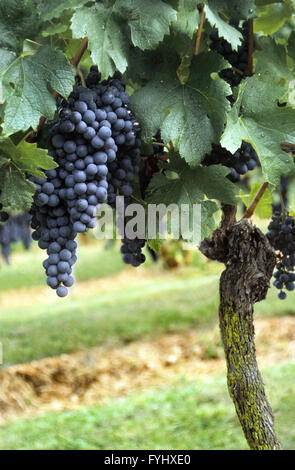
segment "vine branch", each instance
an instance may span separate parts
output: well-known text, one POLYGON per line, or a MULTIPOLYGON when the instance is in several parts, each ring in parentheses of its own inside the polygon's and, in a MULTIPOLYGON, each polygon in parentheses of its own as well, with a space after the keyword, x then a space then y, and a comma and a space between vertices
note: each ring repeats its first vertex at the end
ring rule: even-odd
POLYGON ((88 46, 88 39, 89 38, 85 37, 82 42, 75 56, 72 60, 71 62, 74 67, 77 67, 82 57, 88 46))
POLYGON ((243 219, 249 219, 254 213, 257 206, 259 202, 263 196, 265 192, 268 187, 268 183, 263 183, 263 184, 256 195, 254 199, 244 214, 242 218, 243 219))
POLYGON ((253 74, 253 60, 254 40, 254 24, 253 19, 249 19, 248 22, 248 65, 247 72, 248 76, 252 76, 253 74))
POLYGON ((200 14, 200 21, 199 26, 197 32, 196 38, 195 49, 194 55, 197 55, 199 51, 200 44, 203 27, 205 13, 204 12, 204 6, 201 4, 197 6, 200 14))

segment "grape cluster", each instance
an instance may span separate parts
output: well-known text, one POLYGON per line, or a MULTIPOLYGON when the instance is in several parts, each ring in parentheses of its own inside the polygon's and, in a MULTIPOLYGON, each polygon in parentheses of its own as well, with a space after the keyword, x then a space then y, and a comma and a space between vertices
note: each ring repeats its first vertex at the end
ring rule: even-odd
POLYGON ((123 238, 122 241, 121 252, 123 256, 123 261, 124 263, 132 265, 133 267, 137 267, 144 263, 146 259, 145 255, 142 252, 142 250, 145 245, 145 239, 141 239, 137 238, 131 240, 127 238, 123 238))
POLYGON ((25 249, 29 249, 31 244, 31 237, 30 224, 31 218, 28 212, 14 216, 10 216, 8 220, 4 223, 0 223, 0 243, 1 247, 2 255, 7 264, 10 262, 11 244, 16 242, 22 241, 25 249))
POLYGON ((289 215, 282 215, 279 213, 274 213, 268 228, 267 236, 270 242, 277 252, 277 257, 276 270, 274 273, 275 280, 273 284, 276 288, 280 290, 278 297, 283 300, 288 296, 284 290, 293 291, 295 288, 295 274, 294 270, 295 266, 295 218, 289 215))
MULTIPOLYGON (((122 82, 121 74, 117 72, 114 76, 98 85, 96 84, 100 78, 98 71, 93 67, 91 71, 91 77, 87 81, 88 86, 93 90, 99 89, 108 93, 108 97, 107 109, 111 132, 117 147, 116 155, 116 159, 108 159, 107 163, 108 171, 107 179, 108 183, 108 204, 115 209, 116 196, 124 196, 125 210, 131 202, 131 198, 133 191, 133 182, 139 171, 139 167, 141 159, 140 151, 141 141, 137 134, 140 132, 140 126, 133 115, 129 108, 128 110, 129 96, 125 91, 125 87, 122 82)), ((123 256, 123 262, 132 266, 137 267, 145 261, 145 255, 141 252, 146 240, 137 238, 130 240, 121 233, 122 240, 121 252, 123 256)), ((124 233, 127 220, 124 221, 124 233)))
POLYGON ((239 85, 246 74, 248 63, 248 26, 246 20, 239 28, 239 23, 232 20, 231 19, 230 24, 240 31, 243 36, 243 40, 237 51, 233 51, 231 44, 224 39, 219 37, 217 29, 214 29, 210 34, 211 42, 210 49, 222 55, 232 66, 232 68, 222 70, 219 75, 233 87, 239 85))
MULTIPOLYGON (((92 66, 86 80, 87 89, 78 82, 68 100, 58 100, 59 108, 59 120, 51 130, 51 144, 53 149, 50 153, 58 165, 57 169, 46 171, 44 179, 35 177, 30 179, 36 184, 36 193, 32 210, 32 226, 35 230, 32 237, 38 241, 39 247, 47 250, 48 258, 43 262, 46 272, 48 285, 56 290, 58 296, 64 297, 67 293, 67 288, 73 285, 72 269, 77 259, 76 253, 77 245, 75 239, 78 233, 83 233, 96 226, 96 210, 102 203, 107 202, 114 208, 117 195, 125 196, 125 206, 131 202, 132 182, 139 170, 141 141, 138 137, 139 125, 128 108, 129 97, 122 82, 121 74, 117 72, 107 80, 100 82, 101 76, 96 66, 92 66)), ((122 243, 129 252, 123 254, 123 260, 129 264, 137 266, 144 261, 144 255, 138 253, 139 240, 133 240, 131 245, 125 238, 122 243)))
POLYGON ((53 156, 59 165, 58 175, 61 182, 60 197, 66 204, 74 232, 84 233, 86 229, 95 227, 96 206, 106 201, 108 184, 107 179, 107 162, 115 160, 118 149, 113 138, 110 124, 111 114, 104 109, 103 103, 107 101, 106 94, 99 90, 91 90, 81 86, 77 86, 72 93, 68 101, 64 101, 60 113, 61 120, 54 129, 51 141, 54 148, 53 156))
POLYGON ((148 155, 144 156, 143 160, 143 164, 140 171, 139 178, 139 182, 141 195, 144 200, 145 196, 146 190, 151 180, 152 176, 160 171, 159 166, 159 161, 163 159, 166 154, 166 152, 163 140, 161 138, 161 134, 159 129, 156 134, 153 138, 152 149, 153 147, 153 153, 148 155))
POLYGON ((255 169, 259 164, 259 160, 257 154, 251 145, 243 140, 241 147, 233 154, 226 149, 219 145, 213 144, 212 152, 208 155, 206 155, 203 161, 203 165, 208 166, 212 165, 221 164, 231 169, 231 171, 227 178, 234 183, 238 183, 240 181, 241 175, 245 175, 249 171, 255 169))
POLYGON ((73 285, 74 281, 72 274, 72 267, 75 263, 77 259, 76 254, 77 244, 75 240, 77 233, 73 228, 73 224, 70 219, 68 207, 60 196, 63 180, 60 178, 58 170, 53 169, 46 171, 46 178, 40 178, 32 177, 31 180, 36 184, 36 192, 33 205, 31 210, 32 218, 31 226, 35 230, 32 234, 32 238, 38 242, 38 246, 42 249, 47 250, 48 257, 44 260, 43 264, 47 277, 47 283, 51 288, 55 289, 58 296, 63 297, 67 295, 68 290, 67 288, 73 285))

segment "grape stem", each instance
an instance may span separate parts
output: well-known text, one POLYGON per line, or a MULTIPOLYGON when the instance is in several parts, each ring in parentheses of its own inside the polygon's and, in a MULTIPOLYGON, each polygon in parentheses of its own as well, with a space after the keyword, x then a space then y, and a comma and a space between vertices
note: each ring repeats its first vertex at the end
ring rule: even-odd
POLYGON ((89 38, 85 37, 82 42, 75 56, 72 60, 71 62, 74 67, 77 67, 82 57, 88 46, 88 39, 89 38))
POLYGON ((204 15, 204 8, 203 4, 198 5, 198 7, 200 15, 200 21, 199 26, 197 32, 196 38, 195 49, 194 55, 197 55, 199 51, 200 44, 203 27, 205 13, 204 15))
POLYGON ((282 150, 287 151, 285 152, 295 153, 295 145, 293 144, 286 143, 282 143, 280 146, 282 150))
MULTIPOLYGON (((77 67, 83 55, 87 48, 88 44, 88 39, 89 38, 85 37, 82 42, 75 56, 72 60, 71 62, 74 67, 77 67)), ((29 143, 33 142, 38 136, 41 130, 45 123, 46 119, 43 115, 39 121, 38 127, 37 128, 36 133, 33 132, 27 137, 26 141, 29 143)), ((56 100, 59 95, 55 90, 53 94, 54 100, 55 98, 56 100)))
POLYGON ((243 219, 248 219, 253 215, 258 204, 265 192, 268 187, 268 183, 264 182, 256 195, 254 199, 244 214, 242 218, 243 219))
POLYGON ((253 74, 253 60, 254 40, 254 30, 253 19, 249 19, 248 22, 248 65, 247 74, 248 76, 252 76, 253 74))

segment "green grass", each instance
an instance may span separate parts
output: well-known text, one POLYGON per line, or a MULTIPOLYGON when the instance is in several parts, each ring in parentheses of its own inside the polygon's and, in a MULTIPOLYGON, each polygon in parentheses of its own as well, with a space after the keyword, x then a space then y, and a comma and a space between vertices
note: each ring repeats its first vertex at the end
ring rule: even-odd
MULTIPOLYGON (((104 405, 84 407, 77 411, 50 413, 32 419, 20 420, 0 427, 0 449, 39 449, 48 450, 57 449, 61 450, 70 449, 127 449, 212 449, 244 449, 248 448, 236 416, 233 405, 228 396, 224 377, 217 376, 191 382, 181 379, 174 385, 161 390, 153 390, 130 396, 124 399, 111 399, 104 405)), ((279 437, 285 449, 295 449, 295 364, 284 364, 270 367, 262 372, 267 387, 269 398, 276 416, 276 426, 279 437)))
POLYGON ((158 278, 154 281, 148 281, 139 288, 130 286, 117 291, 100 293, 85 298, 69 299, 65 301, 58 299, 50 304, 46 303, 41 305, 25 307, 20 311, 10 308, 2 309, 0 316, 0 328, 3 347, 5 366, 15 363, 26 362, 43 357, 54 356, 59 354, 110 342, 128 342, 147 335, 154 336, 162 332, 177 331, 209 322, 217 318, 217 305, 216 284, 219 276, 215 274, 199 277, 195 274, 167 280, 158 278))
MULTIPOLYGON (((11 265, 1 263, 0 272, 0 292, 10 289, 17 289, 26 287, 43 286, 47 282, 42 264, 47 255, 34 244, 32 250, 27 252, 14 252, 11 258, 11 265)), ((79 246, 79 260, 75 266, 75 277, 77 282, 109 276, 114 274, 125 268, 122 262, 118 244, 106 250, 103 243, 97 243, 79 246)))

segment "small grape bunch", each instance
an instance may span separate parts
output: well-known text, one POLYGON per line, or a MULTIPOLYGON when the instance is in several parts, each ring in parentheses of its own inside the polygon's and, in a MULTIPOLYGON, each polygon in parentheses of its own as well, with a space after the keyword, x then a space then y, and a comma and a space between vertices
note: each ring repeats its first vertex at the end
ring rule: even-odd
POLYGON ((268 227, 267 236, 271 244, 275 249, 277 253, 276 271, 274 273, 274 280, 273 285, 279 290, 278 297, 282 300, 286 299, 287 295, 286 291, 293 291, 295 288, 295 274, 294 270, 295 264, 295 218, 289 214, 285 215, 275 212, 268 227))

